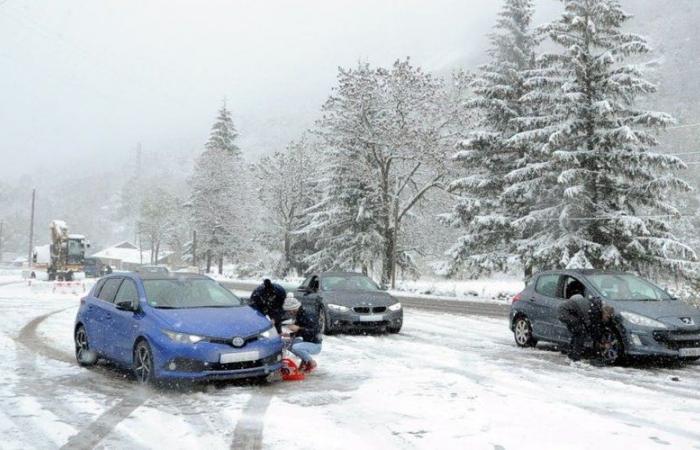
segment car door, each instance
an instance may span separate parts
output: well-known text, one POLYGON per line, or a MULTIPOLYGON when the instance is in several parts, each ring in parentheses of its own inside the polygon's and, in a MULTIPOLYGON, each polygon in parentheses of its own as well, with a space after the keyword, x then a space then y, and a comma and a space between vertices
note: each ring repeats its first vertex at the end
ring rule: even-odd
POLYGON ((532 295, 526 301, 530 302, 530 319, 534 334, 537 338, 550 341, 558 341, 557 333, 555 332, 554 321, 558 321, 558 308, 562 301, 558 297, 561 274, 542 274, 537 278, 532 295))
POLYGON ((106 279, 94 304, 94 310, 93 315, 95 322, 95 326, 92 335, 88 334, 94 349, 109 358, 113 357, 111 344, 113 337, 111 328, 113 307, 112 303, 123 279, 120 277, 115 277, 106 279))
POLYGON ((121 284, 112 304, 111 323, 112 340, 107 345, 111 347, 110 352, 116 360, 126 364, 131 364, 133 343, 139 328, 139 321, 141 317, 141 311, 131 311, 118 309, 116 305, 120 302, 129 301, 137 308, 139 304, 139 296, 136 282, 126 277, 121 284))

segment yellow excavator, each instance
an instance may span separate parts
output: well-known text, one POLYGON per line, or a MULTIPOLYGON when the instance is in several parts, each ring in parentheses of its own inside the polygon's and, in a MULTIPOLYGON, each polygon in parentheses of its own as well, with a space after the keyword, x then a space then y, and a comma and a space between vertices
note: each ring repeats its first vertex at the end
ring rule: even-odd
POLYGON ((68 227, 64 221, 60 220, 53 220, 50 225, 51 242, 50 247, 50 259, 47 270, 49 280, 72 281, 75 273, 84 271, 85 256, 86 250, 91 246, 84 235, 68 233, 68 227))

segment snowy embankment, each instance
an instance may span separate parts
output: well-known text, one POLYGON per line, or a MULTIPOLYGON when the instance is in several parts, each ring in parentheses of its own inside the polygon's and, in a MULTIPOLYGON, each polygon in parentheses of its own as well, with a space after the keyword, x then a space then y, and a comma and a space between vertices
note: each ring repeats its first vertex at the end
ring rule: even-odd
MULTIPOLYGON (((419 297, 441 299, 506 303, 510 303, 513 297, 524 289, 524 282, 516 277, 505 275, 498 275, 493 277, 469 280, 422 279, 418 280, 399 280, 395 289, 388 291, 398 297, 409 295, 419 297)), ((209 276, 219 281, 254 285, 261 283, 261 279, 248 279, 225 275, 209 274, 209 276)), ((277 281, 289 286, 300 285, 305 279, 298 277, 288 277, 277 281)))

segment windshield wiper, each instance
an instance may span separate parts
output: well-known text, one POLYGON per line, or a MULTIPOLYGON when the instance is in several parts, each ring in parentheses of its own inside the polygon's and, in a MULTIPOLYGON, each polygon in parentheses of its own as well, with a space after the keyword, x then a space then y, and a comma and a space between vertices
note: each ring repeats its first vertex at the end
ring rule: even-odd
POLYGON ((154 308, 159 309, 180 309, 179 307, 164 305, 160 305, 158 306, 154 306, 154 308))

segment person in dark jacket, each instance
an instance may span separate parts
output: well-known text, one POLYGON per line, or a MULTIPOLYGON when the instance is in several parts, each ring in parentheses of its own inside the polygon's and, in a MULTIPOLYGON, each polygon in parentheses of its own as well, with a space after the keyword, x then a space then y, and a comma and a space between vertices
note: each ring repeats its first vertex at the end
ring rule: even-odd
POLYGON ((601 347, 606 327, 615 314, 612 307, 603 304, 601 299, 596 297, 588 299, 581 294, 577 293, 559 307, 559 320, 566 325, 571 335, 570 347, 568 355, 571 360, 576 361, 580 360, 584 352, 586 339, 590 338, 593 343, 597 361, 600 357, 601 347))
POLYGON ((284 288, 280 284, 272 283, 269 279, 265 279, 262 284, 255 289, 251 295, 249 305, 264 315, 268 316, 273 323, 279 334, 281 331, 281 322, 284 316, 284 312, 283 305, 287 294, 284 288))
POLYGON ((300 370, 308 373, 317 367, 317 363, 311 356, 320 353, 322 344, 322 337, 320 328, 319 319, 317 312, 308 311, 304 309, 299 301, 293 297, 288 297, 284 304, 284 310, 287 311, 289 317, 293 319, 295 323, 286 327, 295 334, 294 339, 290 348, 290 352, 302 359, 300 370))

